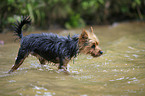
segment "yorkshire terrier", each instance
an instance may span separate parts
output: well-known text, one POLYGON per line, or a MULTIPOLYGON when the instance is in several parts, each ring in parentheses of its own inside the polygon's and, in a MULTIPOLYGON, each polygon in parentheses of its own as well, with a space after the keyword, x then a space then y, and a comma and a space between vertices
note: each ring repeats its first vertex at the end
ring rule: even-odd
POLYGON ((62 69, 65 71, 67 71, 67 65, 69 61, 70 61, 72 57, 76 57, 78 54, 79 53, 90 54, 94 57, 98 57, 102 55, 103 53, 103 52, 99 47, 99 42, 96 36, 93 32, 93 28, 91 26, 90 30, 91 28, 90 32, 88 32, 85 30, 82 31, 81 35, 75 35, 71 37, 70 36, 70 35, 63 37, 65 36, 58 36, 57 34, 49 33, 36 34, 32 34, 25 36, 23 36, 22 31, 22 27, 26 24, 30 24, 31 22, 31 20, 29 16, 23 18, 22 19, 20 22, 18 20, 14 27, 15 29, 15 34, 21 39, 20 44, 20 46, 17 58, 16 59, 15 63, 11 69, 8 73, 10 73, 14 71, 22 64, 26 57, 30 54, 38 58, 40 62, 40 64, 44 64, 47 62, 59 63, 58 69, 62 69))

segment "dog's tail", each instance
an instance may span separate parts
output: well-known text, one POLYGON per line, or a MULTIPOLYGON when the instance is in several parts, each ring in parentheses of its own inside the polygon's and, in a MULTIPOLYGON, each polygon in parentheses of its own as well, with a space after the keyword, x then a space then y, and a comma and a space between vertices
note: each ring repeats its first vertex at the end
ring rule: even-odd
POLYGON ((21 21, 17 21, 17 23, 13 23, 16 25, 12 27, 14 27, 14 34, 19 37, 20 40, 23 36, 22 31, 22 27, 26 24, 31 24, 31 21, 30 16, 25 16, 27 17, 22 17, 21 21))

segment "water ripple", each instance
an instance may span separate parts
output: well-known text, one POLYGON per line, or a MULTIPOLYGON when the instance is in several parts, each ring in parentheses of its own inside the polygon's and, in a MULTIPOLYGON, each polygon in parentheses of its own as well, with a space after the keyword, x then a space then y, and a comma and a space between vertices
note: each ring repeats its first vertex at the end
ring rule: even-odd
POLYGON ((52 96, 57 94, 54 92, 49 92, 48 89, 44 88, 45 87, 40 87, 32 85, 33 86, 35 86, 33 88, 36 92, 35 96, 52 96))
POLYGON ((130 78, 131 77, 126 77, 126 79, 123 75, 123 77, 115 79, 109 80, 110 81, 114 81, 125 80, 129 80, 127 82, 128 84, 133 83, 138 83, 139 81, 136 77, 130 78))

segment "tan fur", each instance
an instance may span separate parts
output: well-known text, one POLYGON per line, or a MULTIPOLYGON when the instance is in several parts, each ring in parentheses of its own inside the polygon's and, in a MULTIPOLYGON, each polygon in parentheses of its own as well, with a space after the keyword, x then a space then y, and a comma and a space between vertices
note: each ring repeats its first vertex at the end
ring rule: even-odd
POLYGON ((79 38, 79 49, 80 53, 89 54, 90 54, 94 57, 97 57, 101 55, 100 52, 101 50, 98 45, 99 45, 99 41, 96 35, 94 34, 93 29, 91 26, 90 30, 92 31, 88 32, 85 30, 83 30, 79 38))

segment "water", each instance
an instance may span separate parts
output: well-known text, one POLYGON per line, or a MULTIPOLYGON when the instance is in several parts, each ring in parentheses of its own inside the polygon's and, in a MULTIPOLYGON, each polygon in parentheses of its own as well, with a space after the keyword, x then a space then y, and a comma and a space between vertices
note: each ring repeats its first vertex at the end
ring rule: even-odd
MULTIPOLYGON (((5 41, 5 45, 0 45, 0 96, 144 96, 145 92, 145 24, 136 22, 126 23, 116 24, 112 26, 94 26, 95 33, 96 33, 100 40, 100 46, 104 52, 102 56, 98 58, 92 58, 91 56, 82 54, 78 56, 78 57, 74 59, 74 65, 73 60, 69 62, 69 66, 70 75, 67 75, 57 70, 57 67, 52 64, 48 64, 44 66, 40 66, 38 60, 34 57, 30 56, 26 59, 21 67, 17 71, 12 74, 7 74, 8 71, 14 63, 17 53, 19 46, 19 42, 14 42, 14 38, 12 35, 12 33, 0 34, 0 39, 5 41)), ((80 33, 81 29, 68 30, 70 31, 62 30, 57 30, 56 32, 60 31, 59 35, 67 35, 71 32, 71 35, 80 33)), ((42 33, 38 31, 39 32, 32 32, 30 33, 42 33)), ((24 34, 29 34, 30 32, 28 32, 24 34)))

